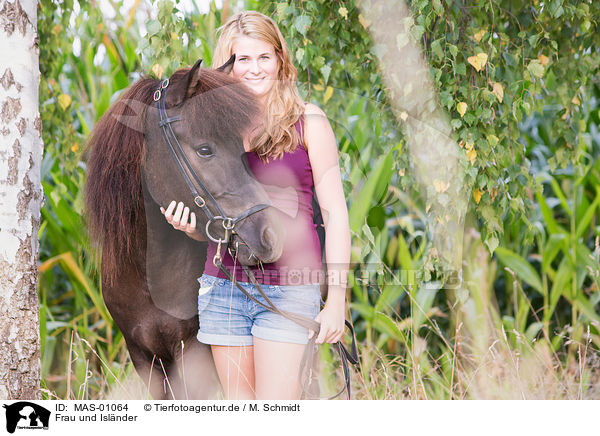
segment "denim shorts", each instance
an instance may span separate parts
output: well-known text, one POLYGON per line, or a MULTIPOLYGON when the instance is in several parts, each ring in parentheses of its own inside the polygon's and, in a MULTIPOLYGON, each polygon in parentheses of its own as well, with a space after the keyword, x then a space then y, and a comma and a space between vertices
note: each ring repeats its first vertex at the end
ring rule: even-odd
MULTIPOLYGON (((253 337, 280 342, 306 344, 308 340, 308 330, 287 318, 263 308, 245 295, 229 280, 208 275, 202 275, 198 280, 200 284, 198 299, 199 327, 197 338, 200 342, 213 345, 238 346, 248 346, 253 344, 253 337)), ((277 308, 302 315, 313 320, 318 314, 322 303, 319 284, 295 285, 261 285, 261 289, 277 308)), ((248 293, 259 301, 265 303, 264 299, 250 282, 238 282, 248 293)))

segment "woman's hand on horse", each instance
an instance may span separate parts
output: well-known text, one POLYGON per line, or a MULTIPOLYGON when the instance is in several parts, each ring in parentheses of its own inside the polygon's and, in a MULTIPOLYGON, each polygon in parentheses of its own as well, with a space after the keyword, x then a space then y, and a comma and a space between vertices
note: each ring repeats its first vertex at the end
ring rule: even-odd
POLYGON ((166 210, 162 206, 160 209, 168 223, 172 225, 174 229, 182 231, 186 233, 190 237, 197 240, 204 240, 204 239, 199 231, 196 227, 196 216, 194 212, 190 213, 190 209, 181 202, 172 201, 169 205, 166 210))

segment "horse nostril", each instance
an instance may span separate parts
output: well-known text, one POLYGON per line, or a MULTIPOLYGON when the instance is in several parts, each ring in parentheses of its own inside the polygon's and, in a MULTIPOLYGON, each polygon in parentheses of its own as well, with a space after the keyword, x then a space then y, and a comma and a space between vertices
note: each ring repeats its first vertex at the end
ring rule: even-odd
POLYGON ((277 240, 276 234, 270 227, 266 227, 268 228, 265 228, 262 234, 262 242, 264 247, 267 248, 273 248, 273 247, 276 243, 276 238, 277 240))

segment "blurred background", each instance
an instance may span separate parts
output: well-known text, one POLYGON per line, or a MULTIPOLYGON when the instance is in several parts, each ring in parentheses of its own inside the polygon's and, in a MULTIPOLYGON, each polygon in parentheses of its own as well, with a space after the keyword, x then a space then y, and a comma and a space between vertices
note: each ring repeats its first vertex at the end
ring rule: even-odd
MULTIPOLYGON (((515 1, 415 0, 408 2, 409 14, 389 30, 387 43, 377 38, 373 7, 400 8, 404 1, 169 1, 39 1, 38 12, 41 81, 40 102, 45 150, 42 171, 45 200, 40 231, 39 287, 42 352, 42 382, 45 398, 78 399, 145 398, 149 395, 135 374, 121 334, 103 304, 99 274, 83 216, 83 188, 86 175, 85 143, 96 122, 129 85, 144 75, 162 77, 201 58, 210 66, 218 27, 232 14, 243 9, 257 10, 274 18, 286 39, 299 72, 298 83, 303 97, 321 107, 329 117, 337 139, 352 234, 352 270, 349 289, 349 314, 356 328, 361 360, 352 380, 356 399, 600 399, 600 246, 600 163, 599 3, 588 0, 515 1), (417 184, 419 161, 407 145, 416 133, 410 123, 415 108, 393 104, 399 93, 406 103, 419 84, 404 80, 403 52, 408 45, 419 49, 426 68, 422 80, 432 89, 431 113, 441 113, 456 152, 461 188, 467 192, 467 202, 460 198, 443 169, 417 184), (448 278, 449 258, 437 245, 451 214, 460 217, 459 243, 450 247, 460 259, 448 278), (386 56, 399 59, 400 69, 387 71, 386 56)), ((331 351, 323 346, 322 386, 332 383, 331 351)), ((428 116, 419 111, 420 122, 428 124, 428 116)))

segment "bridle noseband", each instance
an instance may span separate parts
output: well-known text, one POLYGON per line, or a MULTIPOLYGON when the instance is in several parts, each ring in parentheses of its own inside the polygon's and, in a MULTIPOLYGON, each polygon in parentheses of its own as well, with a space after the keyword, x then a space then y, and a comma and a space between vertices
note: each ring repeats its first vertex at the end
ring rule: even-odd
POLYGON ((161 82, 153 97, 159 114, 159 126, 180 173, 183 177, 194 198, 194 202, 205 214, 208 218, 205 230, 208 238, 219 245, 215 258, 221 259, 220 250, 222 244, 228 245, 231 237, 235 232, 235 226, 244 219, 267 208, 271 204, 259 204, 250 208, 236 217, 231 217, 226 214, 198 176, 191 165, 173 131, 171 124, 181 120, 180 116, 169 117, 166 111, 165 101, 169 78, 161 82), (216 237, 210 234, 209 228, 212 223, 221 220, 224 230, 224 238, 216 237), (207 204, 206 198, 218 215, 213 214, 207 204), (198 192, 197 185, 203 193, 204 197, 198 192))

